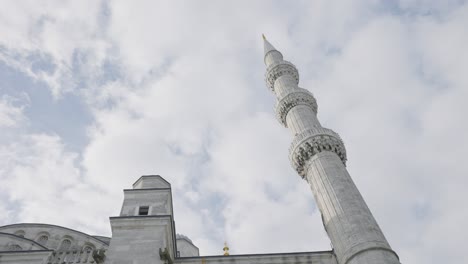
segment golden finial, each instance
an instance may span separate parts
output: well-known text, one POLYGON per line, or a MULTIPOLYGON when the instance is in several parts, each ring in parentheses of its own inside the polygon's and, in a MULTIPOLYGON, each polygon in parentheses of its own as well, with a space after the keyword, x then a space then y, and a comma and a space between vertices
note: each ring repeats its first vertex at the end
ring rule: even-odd
POLYGON ((229 256, 229 246, 228 248, 226 241, 224 244, 224 249, 223 247, 224 254, 222 255, 226 256, 229 256))
POLYGON ((264 34, 262 34, 263 39, 266 40, 266 38, 264 34))

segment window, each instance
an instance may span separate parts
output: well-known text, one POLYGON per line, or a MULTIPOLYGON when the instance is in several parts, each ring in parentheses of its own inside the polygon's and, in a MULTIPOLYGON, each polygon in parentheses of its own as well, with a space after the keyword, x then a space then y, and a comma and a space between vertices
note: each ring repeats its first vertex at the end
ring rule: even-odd
POLYGON ((148 215, 149 213, 149 206, 140 206, 139 209, 138 215, 148 215))
POLYGON ((71 245, 71 241, 68 239, 64 239, 66 240, 63 240, 59 249, 59 250, 63 251, 67 251, 70 247, 71 245))
POLYGON ((48 240, 48 236, 46 235, 41 235, 38 239, 38 243, 44 246, 45 246, 48 240))
POLYGON ((93 248, 90 246, 85 246, 83 250, 85 252, 89 252, 93 251, 93 248))

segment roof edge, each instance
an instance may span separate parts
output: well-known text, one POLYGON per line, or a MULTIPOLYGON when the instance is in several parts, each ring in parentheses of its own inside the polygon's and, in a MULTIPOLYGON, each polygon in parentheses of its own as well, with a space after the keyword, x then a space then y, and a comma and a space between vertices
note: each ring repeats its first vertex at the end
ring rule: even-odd
POLYGON ((142 178, 147 177, 156 177, 161 179, 170 186, 169 188, 171 188, 171 185, 168 181, 163 178, 162 176, 156 174, 154 175, 143 175, 138 178, 133 184, 132 186, 134 187, 142 178))
POLYGON ((272 256, 291 255, 312 254, 329 254, 333 255, 333 250, 328 250, 326 251, 322 251, 302 252, 294 252, 274 253, 269 253, 247 254, 227 255, 229 256, 219 255, 200 256, 192 257, 178 257, 178 259, 184 259, 213 258, 221 258, 240 257, 244 257, 261 256, 259 257, 265 256, 263 257, 272 256))
POLYGON ((12 227, 17 226, 25 226, 23 225, 29 226, 27 225, 34 226, 34 225, 41 226, 47 226, 51 227, 60 228, 77 233, 88 237, 98 241, 103 244, 108 246, 108 244, 101 240, 93 236, 83 232, 73 229, 57 225, 52 224, 36 223, 15 223, 17 224, 12 224, 8 225, 0 226, 0 231, 4 228, 12 227))
POLYGON ((177 238, 176 236, 176 241, 179 240, 185 240, 186 241, 199 250, 199 249, 193 242, 186 238, 181 237, 177 238))

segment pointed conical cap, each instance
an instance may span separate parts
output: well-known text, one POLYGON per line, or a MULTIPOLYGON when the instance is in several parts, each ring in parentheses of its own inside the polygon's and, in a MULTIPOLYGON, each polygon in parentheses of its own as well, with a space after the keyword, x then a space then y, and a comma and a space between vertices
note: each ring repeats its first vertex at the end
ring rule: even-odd
POLYGON ((264 40, 264 61, 266 66, 268 66, 272 64, 273 63, 278 62, 283 60, 283 57, 281 53, 273 47, 273 45, 267 40, 266 39, 264 35, 262 35, 264 40))
POLYGON ((275 50, 276 52, 276 50, 270 42, 266 39, 265 35, 262 34, 262 36, 264 40, 264 55, 265 55, 269 52, 275 50))

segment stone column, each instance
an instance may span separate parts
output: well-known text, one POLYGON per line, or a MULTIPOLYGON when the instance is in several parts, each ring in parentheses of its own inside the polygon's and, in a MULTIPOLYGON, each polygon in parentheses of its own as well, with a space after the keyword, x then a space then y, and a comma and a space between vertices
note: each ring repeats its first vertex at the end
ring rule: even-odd
POLYGON ((324 226, 333 246, 335 253, 340 264, 395 264, 400 263, 397 255, 390 247, 377 223, 346 169, 346 151, 343 143, 338 134, 329 129, 322 127, 317 118, 317 104, 313 95, 308 91, 298 87, 299 75, 295 66, 291 63, 283 60, 282 54, 273 47, 268 41, 264 38, 266 73, 266 84, 277 97, 276 112, 279 122, 291 130, 294 138, 290 148, 290 158, 292 165, 301 177, 309 183, 322 216, 324 226))

